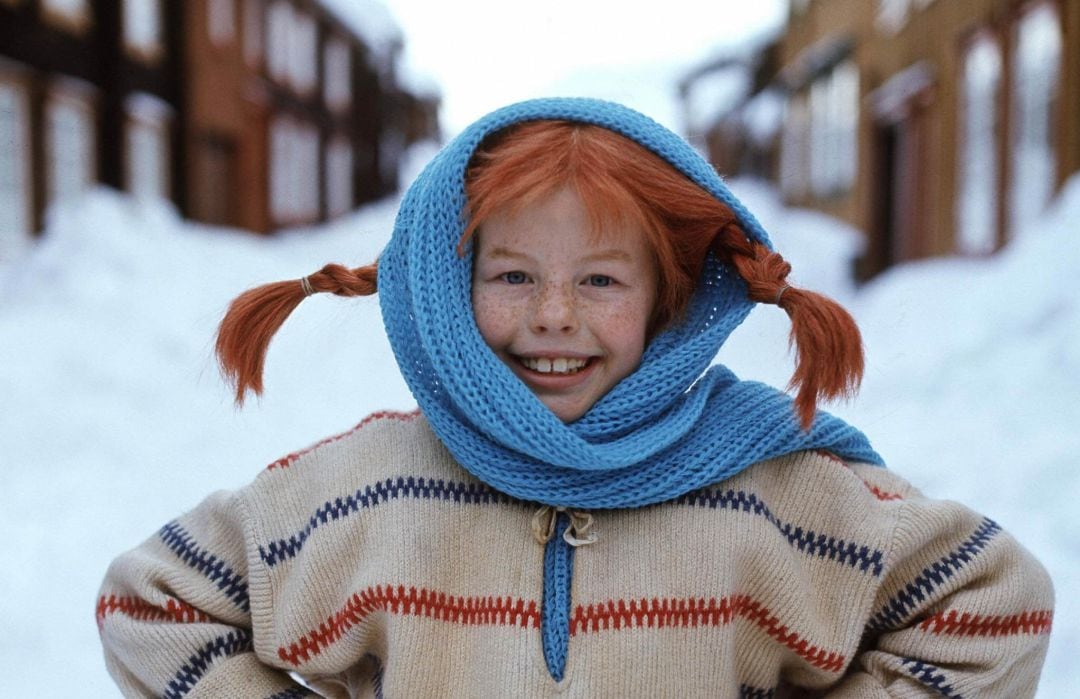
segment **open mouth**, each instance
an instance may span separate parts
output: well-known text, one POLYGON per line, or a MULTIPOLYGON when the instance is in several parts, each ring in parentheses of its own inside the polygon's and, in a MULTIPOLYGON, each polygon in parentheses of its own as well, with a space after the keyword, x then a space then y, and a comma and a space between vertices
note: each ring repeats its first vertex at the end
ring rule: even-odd
POLYGON ((561 357, 557 358, 537 357, 517 357, 521 364, 528 369, 537 373, 559 375, 572 375, 578 373, 590 363, 592 359, 561 357))

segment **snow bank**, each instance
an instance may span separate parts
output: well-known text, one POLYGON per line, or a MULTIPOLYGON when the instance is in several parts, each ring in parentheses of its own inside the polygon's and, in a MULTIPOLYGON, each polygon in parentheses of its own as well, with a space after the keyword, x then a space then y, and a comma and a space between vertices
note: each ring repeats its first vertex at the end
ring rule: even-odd
MULTIPOLYGON (((373 260, 390 233, 396 202, 385 202, 324 227, 268 239, 181 222, 168 207, 143 205, 100 189, 81 201, 55 211, 41 244, 0 272, 0 393, 5 399, 5 419, 0 420, 0 465, 4 486, 0 522, 8 542, 5 572, 0 581, 1 654, 10 668, 0 679, 0 696, 116 696, 101 659, 93 613, 97 589, 108 562, 215 489, 238 487, 279 456, 349 426, 371 410, 414 405, 393 363, 374 299, 312 298, 290 319, 272 347, 267 364, 267 396, 236 413, 211 357, 213 330, 230 298, 255 283, 303 276, 330 260, 359 265, 373 260), (53 671, 58 658, 67 666, 62 678, 53 671)), ((892 466, 934 495, 962 499, 1012 530, 1049 566, 1062 592, 1080 584, 1073 501, 1080 492, 1076 464, 1080 443, 1075 396, 1080 395, 1080 303, 1072 281, 1080 256, 1072 233, 1080 222, 1080 183, 1076 180, 1056 207, 1001 256, 981 261, 941 260, 903 267, 856 291, 846 264, 858 251, 858 233, 819 214, 782 208, 769 188, 753 182, 732 183, 794 265, 793 281, 831 294, 851 306, 864 329, 870 366, 861 400, 835 410, 864 428, 892 466)), ((791 372, 785 316, 774 307, 756 310, 719 357, 743 376, 783 384, 791 372)), ((1080 606, 1062 593, 1041 696, 1069 696, 1071 651, 1079 646, 1080 606)))

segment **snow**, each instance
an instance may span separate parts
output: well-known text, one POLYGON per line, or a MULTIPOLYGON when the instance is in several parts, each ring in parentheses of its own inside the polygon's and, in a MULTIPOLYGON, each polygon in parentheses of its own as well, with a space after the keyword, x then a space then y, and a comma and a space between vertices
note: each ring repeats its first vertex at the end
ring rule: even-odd
MULTIPOLYGON (((110 560, 216 489, 240 487, 278 456, 349 427, 375 408, 406 409, 414 404, 393 363, 374 299, 308 299, 285 325, 267 357, 266 396, 237 412, 216 371, 211 352, 214 327, 230 298, 255 283, 303 276, 329 261, 363 265, 374 258, 388 237, 397 203, 387 200, 323 227, 269 239, 182 222, 168 207, 98 190, 52 212, 42 242, 0 271, 0 389, 6 413, 0 424, 0 470, 4 485, 0 515, 7 557, 0 583, 0 654, 9 669, 0 676, 0 696, 116 696, 103 664, 93 617, 98 586, 110 560)), ((859 290, 847 275, 847 261, 858 252, 859 233, 820 214, 783 208, 769 186, 736 180, 731 186, 760 217, 794 267, 793 282, 830 293, 853 309, 865 333, 869 369, 860 399, 833 409, 865 430, 893 468, 936 496, 962 500, 1009 528, 1050 568, 1060 594, 1054 633, 1040 697, 1068 696, 1073 652, 1080 647, 1080 603, 1064 592, 1080 586, 1080 553, 1073 506, 1078 490, 1080 363, 1080 297, 1072 283, 1080 252, 1072 234, 1080 220, 1080 177, 1051 209, 999 256, 978 260, 942 259, 898 268, 859 290)), ((762 307, 736 332, 719 357, 743 376, 783 384, 791 373, 786 318, 774 307, 762 307)))

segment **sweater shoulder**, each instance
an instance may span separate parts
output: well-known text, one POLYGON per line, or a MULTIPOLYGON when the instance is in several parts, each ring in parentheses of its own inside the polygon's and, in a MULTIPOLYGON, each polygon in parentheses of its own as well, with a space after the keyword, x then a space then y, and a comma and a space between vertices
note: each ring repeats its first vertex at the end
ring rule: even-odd
POLYGON ((337 499, 398 487, 407 481, 451 481, 471 484, 477 481, 460 466, 436 436, 425 417, 417 410, 407 412, 381 411, 370 414, 347 431, 327 437, 304 449, 285 455, 267 466, 244 491, 243 498, 251 503, 251 512, 272 512, 295 508, 300 513, 337 499))

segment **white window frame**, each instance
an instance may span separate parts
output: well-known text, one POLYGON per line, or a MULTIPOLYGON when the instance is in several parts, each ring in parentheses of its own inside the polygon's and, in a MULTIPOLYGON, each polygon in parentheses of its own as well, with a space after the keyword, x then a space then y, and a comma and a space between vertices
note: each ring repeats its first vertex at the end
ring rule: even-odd
POLYGON ((44 127, 45 156, 46 206, 52 205, 64 198, 79 192, 68 190, 67 179, 74 177, 76 181, 75 188, 82 192, 97 182, 97 124, 96 103, 93 88, 79 81, 71 79, 64 79, 57 82, 50 90, 46 99, 44 127), (73 114, 84 119, 88 138, 83 144, 75 144, 81 148, 81 154, 66 142, 59 145, 54 141, 57 130, 66 135, 71 133, 70 124, 57 125, 54 121, 65 115, 61 110, 69 110, 67 114, 73 114))
POLYGON ((351 88, 352 71, 351 66, 351 51, 348 43, 340 37, 334 36, 328 39, 323 48, 324 84, 324 100, 329 108, 336 111, 343 111, 349 107, 352 99, 351 88))
POLYGON ((15 75, 0 71, 0 90, 8 91, 12 101, 12 118, 10 124, 10 135, 0 131, 0 165, 10 163, 10 172, 0 172, 0 184, 10 176, 12 202, 7 202, 0 217, 0 264, 30 243, 33 230, 33 164, 30 156, 31 148, 32 126, 30 121, 29 86, 15 75))
POLYGON ((123 0, 122 13, 122 31, 125 50, 134 57, 150 62, 157 62, 164 54, 162 9, 161 0, 123 0))
POLYGON ((981 255, 993 252, 997 245, 999 191, 998 187, 999 159, 1000 97, 1004 75, 1002 48, 997 38, 991 32, 983 30, 977 33, 964 45, 959 63, 958 98, 957 180, 955 202, 955 249, 960 254, 981 255), (981 152, 989 143, 989 153, 981 152), (996 77, 986 79, 995 70, 996 77))
POLYGON ((206 22, 208 37, 213 44, 220 46, 227 46, 235 40, 236 34, 236 0, 206 0, 206 22))
POLYGON ((171 185, 171 156, 170 139, 173 110, 164 101, 147 94, 135 93, 126 100, 127 123, 125 130, 125 189, 138 199, 170 199, 171 185), (157 173, 147 173, 139 162, 146 142, 157 148, 157 173), (156 143, 146 140, 155 139, 156 143))

